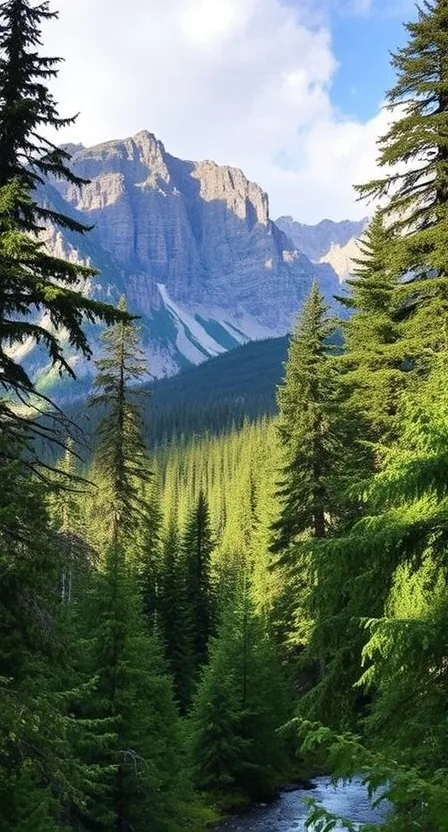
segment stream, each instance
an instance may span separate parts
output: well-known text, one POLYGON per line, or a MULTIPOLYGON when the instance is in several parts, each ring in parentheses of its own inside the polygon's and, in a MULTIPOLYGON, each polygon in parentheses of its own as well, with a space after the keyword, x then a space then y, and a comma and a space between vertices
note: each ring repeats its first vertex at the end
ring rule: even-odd
POLYGON ((386 813, 386 807, 381 806, 372 810, 366 789, 359 780, 354 779, 351 783, 333 786, 328 777, 318 777, 313 781, 315 788, 309 791, 300 790, 283 792, 275 802, 266 806, 258 806, 249 813, 229 821, 218 828, 215 832, 306 832, 305 822, 308 812, 308 806, 303 802, 303 798, 311 797, 315 799, 331 812, 357 823, 381 823, 386 813))

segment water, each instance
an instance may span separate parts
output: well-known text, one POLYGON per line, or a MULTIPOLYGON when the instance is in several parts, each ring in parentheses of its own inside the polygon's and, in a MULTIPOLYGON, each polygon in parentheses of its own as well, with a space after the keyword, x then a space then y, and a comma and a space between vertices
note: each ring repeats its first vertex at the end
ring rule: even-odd
POLYGON ((315 799, 331 812, 357 823, 381 823, 385 815, 385 808, 380 807, 372 809, 366 789, 358 779, 344 785, 333 786, 328 778, 320 777, 313 781, 315 788, 311 791, 300 790, 282 793, 275 802, 266 807, 257 807, 248 814, 229 821, 215 832, 306 832, 305 821, 309 811, 308 806, 304 803, 303 798, 311 797, 315 799))

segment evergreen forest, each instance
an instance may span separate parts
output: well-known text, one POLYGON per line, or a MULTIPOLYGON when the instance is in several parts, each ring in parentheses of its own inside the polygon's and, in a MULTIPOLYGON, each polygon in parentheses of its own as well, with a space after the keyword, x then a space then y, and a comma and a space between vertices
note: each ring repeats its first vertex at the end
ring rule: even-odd
MULTIPOLYGON (((383 832, 448 832, 448 0, 423 0, 406 29, 407 43, 391 56, 396 81, 386 98, 394 117, 379 144, 382 178, 357 186, 361 198, 376 206, 337 317, 330 313, 315 283, 292 332, 274 409, 262 384, 252 397, 249 414, 239 407, 244 375, 213 410, 205 389, 194 397, 195 370, 184 384, 198 405, 170 411, 169 399, 157 402, 159 384, 148 389, 148 368, 140 348, 139 324, 123 296, 115 308, 82 292, 95 270, 47 252, 40 232, 49 226, 87 236, 90 229, 41 202, 39 188, 50 176, 83 187, 70 168, 70 153, 47 137, 75 120, 61 114, 49 89, 61 59, 44 56, 40 31, 57 14, 46 0, 1 0, 0 17, 0 832, 198 832, 215 827, 229 814, 272 799, 286 783, 304 783, 321 771, 342 779, 359 776, 390 805, 383 832), (92 436, 86 437, 76 411, 65 413, 38 390, 21 348, 31 339, 63 378, 75 378, 67 348, 89 360, 92 352, 86 332, 91 324, 102 324, 103 337, 88 407, 92 436)), ((310 827, 320 832, 355 827, 314 805, 310 809, 310 827)))

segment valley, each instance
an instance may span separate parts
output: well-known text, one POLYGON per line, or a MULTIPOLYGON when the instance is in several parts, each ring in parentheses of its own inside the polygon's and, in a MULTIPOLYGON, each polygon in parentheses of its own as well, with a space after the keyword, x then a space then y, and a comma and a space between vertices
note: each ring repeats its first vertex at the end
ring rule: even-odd
POLYGON ((0 0, 0 831, 14 832, 448 832, 448 599, 448 150, 448 0, 424 0, 386 63, 402 3, 386 10, 374 2, 308 4, 305 0, 126 0, 64 0, 60 17, 51 0, 0 0), (88 144, 79 143, 76 111, 78 96, 91 107, 88 120, 80 119, 88 144), (68 59, 52 57, 51 43, 62 44, 68 59), (395 79, 378 111, 387 72, 395 79), (153 123, 168 140, 137 126, 153 123), (274 221, 264 178, 276 207, 274 221))

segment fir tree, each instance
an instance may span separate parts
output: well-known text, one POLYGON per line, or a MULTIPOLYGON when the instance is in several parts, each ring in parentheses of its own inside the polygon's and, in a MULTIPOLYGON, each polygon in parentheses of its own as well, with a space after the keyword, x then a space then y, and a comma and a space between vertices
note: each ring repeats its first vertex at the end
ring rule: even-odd
POLYGON ((333 348, 329 340, 335 325, 327 316, 327 310, 318 288, 315 284, 301 314, 290 344, 284 382, 278 391, 279 414, 278 431, 282 455, 282 479, 277 493, 280 505, 278 518, 273 522, 271 549, 281 582, 276 602, 279 639, 286 645, 296 647, 306 641, 309 625, 308 595, 314 580, 313 576, 315 543, 334 533, 355 510, 354 502, 346 492, 356 468, 357 452, 353 432, 343 406, 337 363, 332 356, 333 348))
POLYGON ((180 778, 182 751, 180 729, 171 682, 164 664, 161 647, 154 632, 149 633, 143 613, 136 577, 121 545, 115 544, 108 549, 103 569, 94 578, 83 613, 88 669, 98 677, 97 687, 87 705, 89 719, 105 721, 109 726, 108 741, 90 751, 90 761, 103 771, 103 794, 92 795, 88 811, 83 820, 88 829, 110 831, 132 828, 168 832, 175 830, 179 821, 177 804, 187 788, 186 781, 182 787, 180 778))
MULTIPOLYGON (((43 23, 57 17, 57 13, 51 11, 49 2, 36 3, 31 0, 4 0, 0 10, 0 189, 15 179, 23 188, 23 193, 31 192, 50 175, 67 180, 78 185, 84 182, 74 175, 69 166, 70 154, 43 135, 50 128, 58 130, 74 123, 76 117, 60 118, 56 104, 47 87, 48 82, 57 77, 57 68, 62 58, 42 57, 38 51, 41 44, 41 27, 43 23)), ((21 205, 18 214, 19 221, 26 228, 36 230, 38 221, 49 219, 72 230, 85 231, 85 227, 70 218, 53 212, 30 200, 27 204, 21 205)))
POLYGON ((192 714, 193 738, 192 746, 197 785, 201 788, 217 792, 240 791, 252 800, 271 796, 285 764, 284 749, 277 730, 287 715, 285 687, 269 638, 261 619, 255 612, 247 579, 242 575, 233 601, 225 612, 216 637, 212 643, 209 663, 204 672, 195 700, 192 714))
MULTIPOLYGON (((41 24, 54 16, 47 2, 36 4, 30 0, 6 0, 0 8, 0 345, 0 383, 8 395, 25 395, 34 391, 34 384, 27 371, 12 355, 8 348, 19 346, 30 338, 45 349, 52 364, 61 372, 76 377, 64 349, 64 341, 88 358, 91 352, 83 326, 83 321, 111 323, 121 317, 112 308, 82 295, 78 284, 93 274, 92 270, 49 254, 36 236, 27 236, 24 231, 37 232, 44 223, 51 223, 83 233, 87 229, 71 218, 38 204, 35 188, 50 174, 79 185, 83 182, 72 174, 68 165, 69 155, 44 136, 46 129, 64 127, 74 119, 61 119, 46 83, 56 75, 59 59, 42 57, 39 53, 41 24), (49 320, 51 327, 45 327, 41 322, 44 318, 49 320)), ((21 420, 9 405, 1 403, 2 427, 14 438, 21 433, 21 420)))
POLYGON ((91 672, 98 675, 98 688, 88 705, 90 718, 112 721, 111 737, 106 748, 96 750, 93 760, 102 768, 107 800, 92 800, 90 816, 104 832, 114 829, 149 828, 159 832, 169 832, 176 829, 176 805, 180 794, 178 762, 182 752, 172 686, 163 664, 157 634, 143 615, 143 603, 139 590, 140 576, 140 560, 136 558, 136 545, 148 530, 149 521, 144 494, 150 475, 138 402, 139 392, 133 388, 145 373, 145 365, 138 349, 138 332, 132 322, 121 322, 104 334, 107 355, 96 363, 99 371, 95 384, 94 404, 106 410, 98 429, 98 441, 94 463, 98 485, 97 511, 101 512, 104 525, 97 540, 105 551, 104 563, 95 580, 85 616, 92 622, 89 654, 91 672))
MULTIPOLYGON (((362 769, 373 788, 383 787, 394 808, 384 829, 402 832, 418 828, 438 832, 446 829, 448 818, 446 761, 446 641, 447 611, 446 594, 447 578, 446 555, 448 539, 446 469, 447 423, 446 358, 443 354, 435 363, 427 380, 406 394, 399 411, 400 437, 388 450, 381 471, 376 473, 366 490, 366 514, 345 536, 328 542, 328 563, 340 561, 347 551, 357 579, 346 584, 352 624, 346 631, 347 655, 355 651, 358 656, 358 689, 371 696, 369 712, 363 724, 363 740, 350 734, 336 736, 330 731, 309 722, 302 727, 307 735, 306 746, 323 744, 330 748, 331 760, 338 775, 349 776, 362 769)), ((344 669, 339 657, 335 657, 336 668, 328 666, 327 704, 344 669)), ((322 606, 321 619, 326 617, 322 606)))
POLYGON ((201 489, 196 505, 190 513, 187 524, 183 542, 186 564, 186 592, 190 621, 190 632, 192 652, 197 669, 207 660, 208 642, 214 627, 214 596, 211 578, 211 556, 214 546, 210 524, 208 504, 204 493, 201 489))
POLYGON ((387 197, 387 203, 381 210, 389 229, 396 234, 394 249, 394 268, 397 274, 408 277, 396 289, 396 303, 401 310, 402 319, 407 320, 407 356, 410 361, 426 362, 427 352, 447 348, 447 291, 446 238, 448 219, 448 67, 446 59, 448 19, 447 0, 424 0, 418 11, 418 19, 406 26, 410 41, 392 56, 392 64, 397 74, 396 83, 387 95, 388 105, 393 112, 398 110, 398 117, 380 141, 380 165, 388 168, 386 176, 357 187, 363 198, 387 197))
POLYGON ((135 543, 135 552, 131 554, 136 566, 144 611, 149 624, 157 625, 160 611, 160 601, 162 570, 162 529, 163 517, 160 505, 159 485, 155 478, 146 490, 144 497, 146 506, 144 523, 135 543))
POLYGON ((290 344, 283 385, 278 389, 279 420, 278 429, 285 456, 281 488, 279 492, 282 502, 281 514, 274 526, 275 533, 274 551, 284 551, 304 533, 310 531, 317 538, 325 537, 331 517, 331 502, 329 476, 332 470, 334 437, 334 377, 331 373, 329 363, 330 348, 328 340, 334 326, 327 317, 327 310, 319 290, 315 283, 301 314, 290 344))
POLYGON ((54 471, 54 482, 48 498, 48 503, 52 525, 57 533, 62 562, 62 567, 60 584, 61 598, 64 603, 71 603, 76 592, 76 580, 89 569, 92 558, 92 548, 89 544, 87 531, 82 509, 82 505, 88 494, 89 485, 80 477, 77 471, 72 442, 69 440, 62 459, 54 471))
POLYGON ((187 597, 187 584, 186 563, 177 527, 175 521, 171 519, 163 543, 163 557, 161 575, 159 600, 160 620, 160 629, 163 639, 170 670, 173 676, 175 692, 182 713, 186 713, 191 700, 194 669, 194 660, 191 641, 191 620, 187 597))
MULTIPOLYGON (((139 348, 139 333, 132 321, 120 321, 103 334, 106 356, 96 362, 98 373, 94 381, 94 394, 91 400, 93 406, 102 407, 105 412, 98 427, 95 454, 95 468, 100 481, 100 493, 104 513, 102 518, 108 523, 110 539, 115 543, 129 532, 132 536, 136 531, 136 524, 146 517, 146 504, 142 494, 143 485, 149 482, 151 477, 146 446, 144 441, 141 413, 138 402, 144 393, 134 388, 147 372, 145 360, 139 348)), ((126 312, 126 303, 123 297, 119 304, 119 311, 126 312)))
POLYGON ((65 686, 69 657, 68 642, 62 624, 60 593, 60 577, 63 564, 56 535, 52 530, 44 501, 45 491, 40 483, 39 487, 17 462, 2 466, 2 492, 0 496, 0 687, 0 827, 8 832, 54 830, 68 803, 81 804, 85 795, 84 785, 91 780, 91 771, 80 762, 74 751, 74 742, 77 732, 75 721, 69 711, 73 695, 65 686))
POLYGON ((343 381, 348 394, 351 411, 350 418, 358 420, 363 439, 373 441, 393 436, 394 417, 397 410, 400 392, 403 388, 406 380, 405 354, 399 317, 396 306, 396 291, 399 281, 393 266, 394 237, 386 228, 381 213, 377 212, 365 232, 359 244, 360 254, 354 261, 353 277, 346 282, 351 290, 349 298, 340 299, 353 312, 344 325, 345 349, 341 359, 344 374, 343 381))

